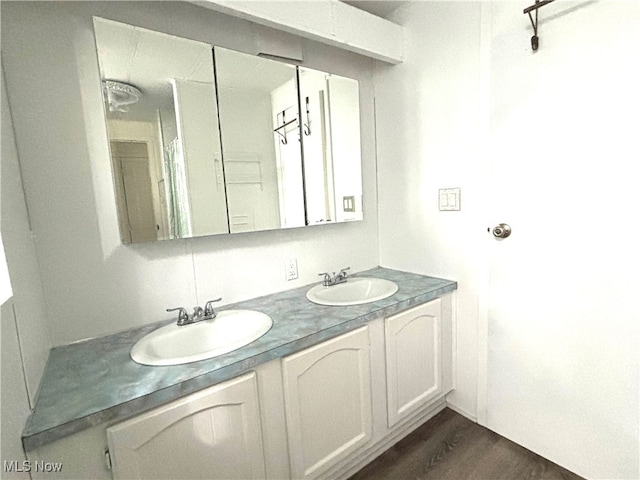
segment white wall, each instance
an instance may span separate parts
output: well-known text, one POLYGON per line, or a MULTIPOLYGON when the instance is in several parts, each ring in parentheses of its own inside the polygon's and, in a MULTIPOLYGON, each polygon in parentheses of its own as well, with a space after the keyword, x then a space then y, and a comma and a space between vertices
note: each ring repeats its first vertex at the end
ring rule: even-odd
POLYGON ((6 94, 4 75, 2 75, 2 98, 1 193, 1 231, 13 293, 12 302, 18 331, 20 335, 20 350, 24 367, 14 361, 21 359, 11 358, 10 363, 14 369, 24 370, 27 381, 27 386, 30 404, 34 405, 40 379, 46 363, 51 342, 35 246, 23 190, 23 185, 10 109, 6 94))
MULTIPOLYGON (((21 441, 21 434, 30 412, 25 382, 22 369, 18 335, 15 321, 13 301, 11 299, 0 306, 0 341, 0 372, 1 376, 0 393, 0 430, 1 434, 0 443, 0 463, 18 461, 21 468, 26 458, 21 441)), ((25 479, 30 477, 28 473, 8 472, 0 471, 0 479, 25 479)))
POLYGON ((171 317, 163 310, 180 305, 190 307, 220 296, 227 303, 315 282, 317 272, 349 266, 356 271, 377 266, 378 258, 371 61, 360 56, 304 41, 305 65, 360 79, 362 100, 363 173, 365 189, 365 221, 348 224, 127 246, 120 245, 91 16, 95 15, 247 52, 254 51, 253 28, 248 22, 223 16, 190 4, 167 2, 2 2, 2 44, 9 96, 15 111, 14 120, 28 204, 33 226, 53 346, 171 317), (297 257, 300 274, 298 281, 285 282, 285 259, 297 257))
POLYGON ((457 408, 472 418, 476 416, 477 332, 479 286, 482 264, 479 252, 484 230, 482 220, 482 193, 486 162, 481 153, 480 86, 480 2, 413 2, 395 13, 391 19, 406 27, 405 63, 397 66, 377 65, 375 80, 379 199, 380 263, 384 266, 457 280, 457 390, 448 398, 457 408), (461 211, 438 211, 438 188, 462 187, 461 211))
MULTIPOLYGON (((14 134, 3 75, 0 71, 2 112, 2 134, 0 172, 0 190, 1 230, 6 256, 7 267, 14 295, 2 303, 0 310, 0 432, 0 461, 25 461, 21 440, 21 434, 34 401, 50 347, 49 335, 34 246, 29 228, 27 212, 23 193, 14 134)), ((0 478, 29 478, 29 474, 0 471, 0 478)))

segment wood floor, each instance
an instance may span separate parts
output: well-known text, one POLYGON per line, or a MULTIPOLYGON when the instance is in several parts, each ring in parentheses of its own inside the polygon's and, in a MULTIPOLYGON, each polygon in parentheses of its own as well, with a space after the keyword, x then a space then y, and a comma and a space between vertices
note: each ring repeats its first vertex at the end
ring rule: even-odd
POLYGON ((392 479, 397 480, 528 480, 540 479, 547 480, 578 480, 582 478, 452 411, 445 409, 422 426, 351 477, 350 480, 392 479))

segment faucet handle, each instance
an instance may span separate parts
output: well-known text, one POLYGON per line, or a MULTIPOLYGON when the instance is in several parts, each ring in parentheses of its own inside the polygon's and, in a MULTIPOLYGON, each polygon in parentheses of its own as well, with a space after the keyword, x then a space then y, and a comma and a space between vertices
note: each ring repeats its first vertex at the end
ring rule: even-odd
POLYGON ((324 286, 328 286, 330 284, 331 280, 331 276, 330 274, 326 272, 321 272, 323 273, 318 273, 319 276, 323 276, 323 284, 324 286))
POLYGON ((343 283, 347 281, 348 273, 347 275, 347 270, 351 269, 349 268, 351 267, 348 267, 341 269, 339 273, 338 274, 334 274, 334 278, 333 283, 336 284, 343 283))
POLYGON ((189 321, 189 317, 187 312, 185 308, 183 307, 178 307, 174 308, 166 309, 167 312, 178 311, 179 311, 178 316, 178 325, 183 325, 189 321))
POLYGON ((213 307, 213 303, 218 302, 222 300, 222 298, 221 297, 214 300, 210 300, 206 302, 204 309, 204 316, 208 317, 210 316, 215 317, 216 313, 213 307))

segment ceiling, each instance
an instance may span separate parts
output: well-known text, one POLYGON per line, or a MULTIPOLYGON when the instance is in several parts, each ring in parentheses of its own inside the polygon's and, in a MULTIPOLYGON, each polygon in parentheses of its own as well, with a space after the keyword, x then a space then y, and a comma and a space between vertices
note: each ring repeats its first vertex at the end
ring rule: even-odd
MULTIPOLYGON (((96 18, 94 24, 102 80, 113 80, 132 85, 142 91, 140 101, 125 115, 129 120, 152 121, 156 118, 157 109, 173 111, 172 79, 183 79, 201 83, 209 83, 213 85, 213 63, 210 45, 192 40, 184 39, 108 20, 96 18)), ((120 118, 120 113, 106 112, 109 117, 120 118)))
POLYGON ((345 3, 380 17, 385 18, 398 8, 408 3, 408 0, 341 0, 345 3))

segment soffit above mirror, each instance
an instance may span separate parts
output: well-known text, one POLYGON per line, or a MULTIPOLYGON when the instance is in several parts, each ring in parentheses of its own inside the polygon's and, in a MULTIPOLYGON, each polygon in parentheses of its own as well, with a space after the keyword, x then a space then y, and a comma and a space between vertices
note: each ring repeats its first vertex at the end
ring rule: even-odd
POLYGON ((409 1, 401 0, 341 0, 342 2, 382 18, 386 18, 399 8, 409 3, 409 1))
POLYGON ((337 0, 315 0, 311 2, 271 2, 228 0, 187 0, 197 5, 248 21, 363 55, 374 59, 393 64, 399 64, 404 60, 403 45, 404 28, 399 25, 337 0), (300 8, 291 7, 300 4, 300 8))

